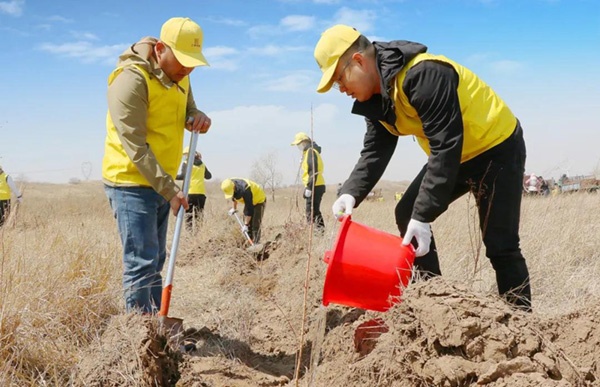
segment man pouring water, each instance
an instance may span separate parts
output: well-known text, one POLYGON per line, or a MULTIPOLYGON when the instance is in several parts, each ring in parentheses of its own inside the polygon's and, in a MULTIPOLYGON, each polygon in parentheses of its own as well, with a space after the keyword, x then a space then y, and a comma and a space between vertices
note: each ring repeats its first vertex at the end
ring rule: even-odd
POLYGON ((316 91, 323 93, 334 87, 355 100, 352 112, 365 117, 367 126, 360 158, 340 190, 341 194, 332 207, 334 215, 348 214, 363 201, 381 177, 392 158, 399 136, 413 136, 428 156, 428 161, 409 186, 395 208, 396 223, 404 239, 403 244, 412 243, 416 250, 415 268, 424 279, 441 274, 437 252, 430 224, 448 208, 449 204, 470 191, 476 198, 485 251, 495 269, 499 293, 510 303, 523 310, 532 310, 528 268, 519 248, 519 229, 522 183, 526 153, 522 130, 519 122, 502 99, 486 84, 467 68, 443 56, 430 54, 424 45, 407 41, 371 42, 354 28, 344 25, 336 25, 323 32, 315 48, 314 56, 323 74, 316 91))

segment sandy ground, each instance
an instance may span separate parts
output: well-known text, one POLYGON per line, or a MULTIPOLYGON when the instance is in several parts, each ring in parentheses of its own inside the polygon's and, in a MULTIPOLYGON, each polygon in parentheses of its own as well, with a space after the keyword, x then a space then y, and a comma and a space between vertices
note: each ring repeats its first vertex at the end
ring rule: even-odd
MULTIPOLYGON (((86 352, 74 377, 81 386, 295 386, 511 386, 600 386, 600 305, 549 320, 513 310, 495 296, 475 293, 464 287, 439 279, 411 284, 404 292, 402 301, 387 312, 381 313, 333 305, 326 308, 320 305, 320 295, 316 290, 308 296, 303 353, 298 380, 294 379, 297 364, 300 332, 298 305, 285 300, 302 299, 307 252, 293 243, 288 230, 274 242, 265 260, 258 262, 241 247, 224 245, 210 254, 187 251, 179 261, 174 298, 182 288, 195 297, 174 299, 174 314, 184 318, 185 331, 179 343, 171 346, 154 319, 140 316, 119 316, 110 321, 107 329, 86 352), (223 261, 221 270, 214 270, 214 258, 223 261)), ((314 259, 310 282, 321 285, 325 271, 319 256, 314 259)))

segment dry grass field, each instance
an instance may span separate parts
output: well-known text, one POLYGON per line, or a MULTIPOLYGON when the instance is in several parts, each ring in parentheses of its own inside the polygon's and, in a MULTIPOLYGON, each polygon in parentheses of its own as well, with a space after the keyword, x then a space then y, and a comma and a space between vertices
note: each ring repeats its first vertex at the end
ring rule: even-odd
MULTIPOLYGON (((386 313, 368 312, 336 305, 321 306, 322 289, 327 267, 321 259, 334 242, 338 226, 330 213, 336 187, 328 187, 322 208, 327 227, 324 235, 313 235, 303 220, 303 201, 295 188, 281 189, 266 207, 262 242, 271 241, 268 253, 261 262, 247 252, 236 222, 227 216, 228 206, 215 183, 210 183, 205 218, 194 230, 183 232, 177 259, 170 315, 184 319, 186 352, 168 344, 152 318, 124 314, 121 283, 121 244, 101 183, 90 182, 74 185, 26 184, 24 200, 0 234, 0 386, 331 386, 600 386, 600 194, 581 194, 523 198, 521 231, 522 249, 530 267, 535 313, 527 314, 513 311, 497 298, 494 274, 481 246, 473 198, 466 195, 433 224, 444 279, 412 284, 404 292, 403 301, 386 313), (375 318, 386 327, 380 337, 366 346, 353 343, 359 326, 375 318)), ((384 201, 364 202, 355 212, 352 220, 396 234, 393 216, 394 192, 403 188, 401 183, 381 182, 384 201)))

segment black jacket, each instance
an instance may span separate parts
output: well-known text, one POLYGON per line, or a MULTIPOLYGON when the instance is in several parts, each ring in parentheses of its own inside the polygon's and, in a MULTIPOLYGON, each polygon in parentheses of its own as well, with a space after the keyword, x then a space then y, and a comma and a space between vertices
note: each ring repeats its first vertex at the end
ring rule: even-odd
MULTIPOLYGON (((185 177, 187 166, 187 161, 184 161, 182 165, 181 169, 179 173, 176 177, 176 180, 181 180, 185 179, 185 177)), ((205 169, 204 178, 209 181, 212 177, 211 173, 205 165, 205 169)), ((203 164, 203 163, 202 159, 196 159, 195 157, 193 165, 195 166, 199 166, 203 164)))
POLYGON ((322 172, 323 166, 318 164, 318 158, 314 154, 315 150, 320 156, 322 153, 322 149, 316 142, 312 142, 312 145, 306 151, 310 153, 307 156, 307 164, 308 168, 307 172, 309 179, 306 189, 310 190, 312 191, 316 181, 317 173, 322 172))
MULTIPOLYGON (((428 170, 423 180, 419 194, 414 206, 412 217, 422 222, 431 222, 448 207, 455 184, 461 158, 463 129, 457 91, 458 75, 452 67, 445 63, 433 61, 424 61, 409 69, 402 85, 404 92, 422 120, 431 131, 424 130, 432 151, 427 164, 428 170)), ((395 126, 396 120, 394 102, 390 96, 391 86, 396 76, 411 59, 427 50, 426 46, 418 43, 402 41, 374 42, 377 65, 382 82, 381 93, 364 102, 354 101, 352 113, 365 116, 367 128, 364 139, 364 145, 361 155, 350 176, 341 189, 341 193, 347 193, 356 198, 356 207, 360 204, 382 176, 396 148, 398 137, 387 130, 379 121, 395 126)))

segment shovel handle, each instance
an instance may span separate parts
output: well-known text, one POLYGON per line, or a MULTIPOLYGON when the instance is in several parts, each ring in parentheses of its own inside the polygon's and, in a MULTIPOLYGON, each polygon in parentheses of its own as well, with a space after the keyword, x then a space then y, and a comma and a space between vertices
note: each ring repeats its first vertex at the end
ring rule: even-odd
POLYGON ((243 230, 244 225, 241 220, 238 216, 237 213, 234 213, 235 217, 241 228, 241 230, 243 234, 246 238, 252 247, 253 245, 254 247, 254 243, 247 232, 243 230))
POLYGON ((170 304, 172 289, 172 285, 168 285, 163 288, 161 298, 161 306, 160 310, 158 314, 160 316, 168 316, 168 313, 170 304))
MULTIPOLYGON (((169 311, 170 302, 172 290, 172 285, 175 268, 175 264, 183 221, 185 210, 181 205, 177 215, 171 250, 169 256, 169 261, 164 285, 161 297, 161 307, 159 313, 160 316, 167 316, 169 311)), ((192 132, 190 140, 190 144, 186 168, 186 174, 184 180, 184 184, 182 190, 187 199, 187 196, 191 179, 191 174, 198 137, 198 133, 192 132)))

